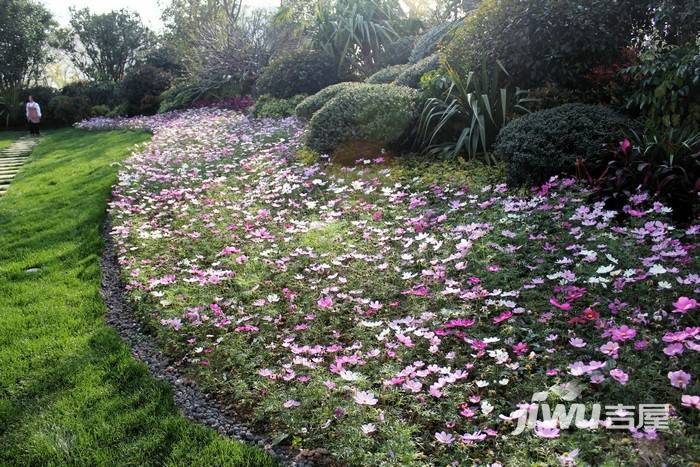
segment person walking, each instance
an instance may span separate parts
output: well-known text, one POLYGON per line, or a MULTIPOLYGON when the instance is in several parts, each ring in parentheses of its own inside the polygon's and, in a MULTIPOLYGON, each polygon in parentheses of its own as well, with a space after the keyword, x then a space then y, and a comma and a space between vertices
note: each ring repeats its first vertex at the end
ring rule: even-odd
POLYGON ((30 134, 36 136, 40 136, 39 124, 42 116, 40 107, 38 103, 34 101, 33 97, 30 95, 28 98, 26 105, 26 114, 27 120, 29 124, 30 134))

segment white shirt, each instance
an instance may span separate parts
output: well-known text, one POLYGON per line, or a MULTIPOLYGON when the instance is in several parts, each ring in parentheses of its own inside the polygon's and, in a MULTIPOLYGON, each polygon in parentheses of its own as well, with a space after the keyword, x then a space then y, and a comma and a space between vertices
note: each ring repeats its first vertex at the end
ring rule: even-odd
POLYGON ((26 114, 27 120, 29 117, 29 109, 31 108, 35 108, 40 119, 42 117, 41 110, 39 104, 36 102, 27 102, 26 107, 26 114))

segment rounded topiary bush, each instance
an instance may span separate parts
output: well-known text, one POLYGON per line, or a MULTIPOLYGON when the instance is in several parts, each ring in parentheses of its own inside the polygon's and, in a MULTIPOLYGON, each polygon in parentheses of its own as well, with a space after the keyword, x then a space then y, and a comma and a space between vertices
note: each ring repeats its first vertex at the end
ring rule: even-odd
POLYGON ((339 80, 336 62, 324 52, 311 51, 302 49, 281 56, 273 60, 264 68, 257 82, 258 94, 267 94, 276 98, 287 98, 301 94, 313 94, 339 80))
POLYGON ((493 154, 506 162, 507 180, 510 185, 517 186, 541 184, 554 175, 575 173, 576 160, 580 158, 585 161, 607 150, 608 145, 616 143, 624 137, 624 133, 632 125, 630 120, 610 109, 604 107, 580 104, 568 104, 529 114, 512 121, 499 132, 493 154))
POLYGON ((407 69, 411 65, 403 64, 399 64, 386 67, 379 70, 375 73, 368 77, 365 81, 366 83, 375 84, 388 84, 393 82, 401 73, 407 69))
POLYGON ((421 77, 428 72, 436 69, 440 66, 438 54, 433 54, 404 69, 397 77, 393 84, 415 88, 419 87, 421 77))
POLYGON ((303 100, 296 106, 295 111, 296 116, 300 119, 306 121, 310 120, 314 113, 320 109, 323 105, 342 91, 358 85, 360 83, 350 82, 342 82, 327 87, 323 89, 315 94, 308 97, 303 100))
POLYGON ((311 119, 306 137, 307 146, 319 152, 331 152, 341 144, 353 141, 371 141, 388 145, 397 142, 415 119, 418 91, 409 88, 387 84, 369 84, 361 83, 340 92, 316 112, 311 119))

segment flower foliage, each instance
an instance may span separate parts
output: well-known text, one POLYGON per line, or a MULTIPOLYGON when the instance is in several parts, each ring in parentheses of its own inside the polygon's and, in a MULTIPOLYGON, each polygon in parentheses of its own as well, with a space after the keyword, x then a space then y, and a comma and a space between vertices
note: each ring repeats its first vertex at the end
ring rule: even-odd
POLYGON ((295 156, 304 132, 296 120, 251 120, 228 110, 201 109, 150 119, 86 122, 84 128, 152 126, 152 143, 124 163, 110 207, 122 275, 135 309, 173 358, 207 389, 234 403, 269 430, 288 435, 296 446, 326 446, 342 465, 408 465, 501 462, 511 465, 598 462, 603 451, 607 462, 632 465, 643 461, 630 438, 663 439, 664 462, 681 465, 692 461, 691 446, 697 445, 699 348, 697 224, 680 230, 668 221, 667 208, 642 194, 629 200, 630 208, 640 212, 626 225, 616 224, 616 212, 606 210, 603 203, 585 204, 587 192, 571 179, 552 179, 529 195, 516 195, 503 185, 486 185, 457 172, 431 174, 429 165, 385 165, 380 157, 348 167, 301 163, 295 156), (670 432, 605 431, 611 419, 581 425, 568 432, 550 421, 540 421, 532 432, 511 437, 519 413, 528 408, 533 393, 568 381, 581 384, 583 400, 630 406, 640 403, 672 404, 670 432))

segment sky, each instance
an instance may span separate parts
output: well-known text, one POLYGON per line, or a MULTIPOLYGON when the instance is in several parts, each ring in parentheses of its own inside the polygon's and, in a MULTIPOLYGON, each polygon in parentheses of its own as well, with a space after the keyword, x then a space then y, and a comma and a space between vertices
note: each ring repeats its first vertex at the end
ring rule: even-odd
MULTIPOLYGON (((104 13, 112 10, 124 8, 130 9, 139 13, 145 24, 150 28, 156 31, 162 30, 162 23, 160 19, 160 14, 161 8, 158 0, 120 0, 116 1, 112 0, 40 0, 55 16, 58 22, 64 26, 68 24, 69 16, 69 7, 74 6, 78 8, 88 7, 93 13, 104 13)), ((244 4, 253 8, 258 8, 275 6, 279 4, 279 0, 244 0, 244 4)), ((166 2, 161 0, 161 4, 166 2)))

